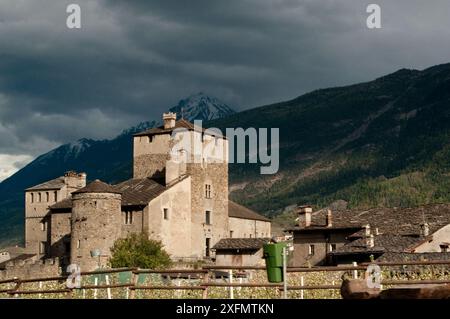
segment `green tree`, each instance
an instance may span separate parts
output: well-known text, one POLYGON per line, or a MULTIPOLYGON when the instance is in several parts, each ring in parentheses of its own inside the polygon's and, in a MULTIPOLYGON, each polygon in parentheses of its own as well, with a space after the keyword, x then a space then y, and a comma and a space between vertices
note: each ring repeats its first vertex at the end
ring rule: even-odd
POLYGON ((163 248, 161 242, 149 239, 146 234, 131 234, 127 237, 116 241, 111 249, 112 255, 110 259, 110 264, 112 268, 129 267, 136 267, 148 269, 163 269, 169 267, 171 264, 171 260, 168 253, 163 248))

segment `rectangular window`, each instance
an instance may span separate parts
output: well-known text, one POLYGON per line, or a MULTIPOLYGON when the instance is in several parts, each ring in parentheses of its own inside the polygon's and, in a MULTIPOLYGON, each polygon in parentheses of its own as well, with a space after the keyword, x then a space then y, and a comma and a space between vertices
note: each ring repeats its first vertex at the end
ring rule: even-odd
POLYGON ((42 194, 40 193, 38 193, 38 198, 39 200, 37 201, 42 202, 42 194))
POLYGON ((126 211, 125 214, 125 224, 129 225, 132 224, 132 212, 130 211, 126 211))
POLYGON ((169 212, 168 208, 164 208, 163 211, 163 218, 166 220, 170 219, 169 218, 169 212))
POLYGON ((211 211, 206 211, 205 214, 205 224, 210 225, 211 225, 211 211))
POLYGON ((56 191, 54 191, 54 201, 57 202, 58 200, 58 192, 56 191))
POLYGON ((41 254, 45 254, 46 252, 46 242, 44 241, 45 242, 40 242, 39 249, 39 253, 41 254))
POLYGON ((309 255, 313 256, 315 253, 315 246, 313 245, 309 245, 309 255))
POLYGON ((447 244, 444 244, 440 245, 441 252, 449 252, 449 245, 447 244))
POLYGON ((46 231, 46 223, 47 222, 43 221, 40 223, 41 229, 41 231, 46 231))
POLYGON ((31 203, 34 203, 34 193, 31 193, 31 203))
POLYGON ((210 199, 211 197, 211 186, 210 184, 206 184, 205 187, 205 198, 206 198, 210 199))
POLYGON ((79 240, 77 240, 77 248, 78 250, 81 246, 81 241, 79 240))
POLYGON ((210 238, 206 238, 205 247, 205 256, 208 257, 210 256, 210 238))
POLYGON ((46 202, 49 202, 50 201, 50 197, 49 192, 46 192, 46 202))
POLYGON ((329 244, 329 251, 332 252, 336 250, 336 244, 329 244))
POLYGON ((230 234, 230 238, 233 238, 233 231, 231 229, 230 234))

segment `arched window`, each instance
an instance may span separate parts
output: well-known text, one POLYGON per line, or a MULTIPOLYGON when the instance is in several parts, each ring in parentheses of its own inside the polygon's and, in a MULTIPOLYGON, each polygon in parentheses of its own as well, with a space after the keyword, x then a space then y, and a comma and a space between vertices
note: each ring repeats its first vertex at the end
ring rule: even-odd
POLYGON ((42 202, 42 194, 40 193, 38 193, 38 201, 41 202, 42 202))

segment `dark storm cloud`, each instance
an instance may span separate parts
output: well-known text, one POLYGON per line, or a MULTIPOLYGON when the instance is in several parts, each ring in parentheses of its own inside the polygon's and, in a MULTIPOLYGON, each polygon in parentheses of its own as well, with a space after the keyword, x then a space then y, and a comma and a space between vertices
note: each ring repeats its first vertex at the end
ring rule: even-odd
POLYGON ((170 0, 153 1, 75 0, 68 1, 40 0, 2 0, 0 6, 0 154, 35 156, 59 144, 83 137, 98 138, 111 137, 130 125, 160 116, 161 111, 193 92, 204 91, 240 108, 245 108, 292 98, 314 89, 370 80, 403 67, 420 68, 450 61, 449 29, 450 1, 433 1, 433 6, 422 1, 284 0, 174 1, 170 0), (367 5, 374 2, 382 6, 382 30, 368 30, 365 25, 367 5), (77 2, 82 8, 82 30, 66 29, 66 5, 77 2))

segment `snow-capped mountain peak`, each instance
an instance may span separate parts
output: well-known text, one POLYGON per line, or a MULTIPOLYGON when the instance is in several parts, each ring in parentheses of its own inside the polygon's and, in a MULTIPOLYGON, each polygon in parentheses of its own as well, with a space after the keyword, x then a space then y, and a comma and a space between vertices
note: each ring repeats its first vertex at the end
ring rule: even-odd
POLYGON ((179 118, 183 117, 185 119, 191 122, 195 120, 202 120, 206 121, 225 117, 235 113, 235 111, 227 105, 216 98, 207 95, 202 92, 198 93, 190 96, 185 99, 180 100, 178 104, 170 109, 171 112, 176 112, 179 118))

